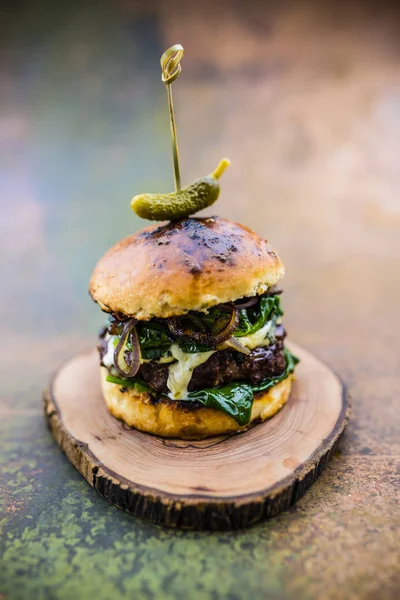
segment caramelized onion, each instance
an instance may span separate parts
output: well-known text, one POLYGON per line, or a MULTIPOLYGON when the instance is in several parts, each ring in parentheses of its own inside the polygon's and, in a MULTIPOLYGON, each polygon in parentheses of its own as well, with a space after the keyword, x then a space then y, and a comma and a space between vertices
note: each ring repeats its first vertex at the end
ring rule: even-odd
POLYGON ((122 332, 124 324, 127 320, 127 317, 123 313, 119 312, 114 312, 110 314, 109 321, 108 330, 111 335, 120 335, 122 332))
POLYGON ((236 328, 239 320, 239 315, 237 310, 234 305, 218 305, 219 310, 231 311, 231 317, 226 327, 222 329, 219 333, 213 336, 216 344, 221 343, 231 337, 232 334, 236 328))
POLYGON ((186 337, 202 344, 206 345, 210 345, 210 340, 211 334, 205 331, 196 331, 184 324, 184 320, 188 318, 185 316, 181 317, 172 317, 167 320, 168 327, 173 335, 179 338, 182 337, 186 337))
POLYGON ((254 297, 245 302, 237 304, 235 304, 235 307, 240 310, 249 308, 253 306, 258 302, 259 298, 258 297, 254 297))
POLYGON ((223 343, 219 349, 227 349, 227 348, 236 350, 248 356, 251 352, 248 348, 241 344, 236 338, 232 337, 224 342, 223 343))
POLYGON ((188 319, 197 324, 198 318, 192 319, 192 315, 186 315, 182 317, 172 317, 168 319, 168 326, 173 335, 177 337, 186 337, 207 346, 215 347, 230 337, 237 326, 239 318, 238 312, 234 305, 219 305, 218 309, 222 311, 229 311, 231 314, 228 324, 220 331, 216 333, 206 331, 204 325, 201 323, 202 331, 195 330, 185 325, 183 320, 188 319))
POLYGON ((116 320, 120 322, 122 322, 126 321, 127 318, 125 314, 120 311, 116 311, 112 313, 112 317, 116 320))
POLYGON ((283 293, 283 290, 274 285, 269 288, 268 289, 262 296, 270 296, 279 295, 283 293))
POLYGON ((202 331, 207 331, 207 329, 203 323, 202 322, 200 318, 196 316, 191 314, 188 314, 183 317, 189 320, 202 331))
POLYGON ((132 318, 124 324, 122 333, 114 352, 114 364, 119 374, 125 377, 134 377, 138 371, 140 366, 140 351, 139 342, 135 326, 138 320, 132 318), (129 337, 130 337, 132 348, 132 356, 131 363, 129 366, 127 363, 124 356, 129 337), (120 359, 123 358, 123 362, 127 368, 127 371, 123 367, 124 365, 120 366, 120 359))

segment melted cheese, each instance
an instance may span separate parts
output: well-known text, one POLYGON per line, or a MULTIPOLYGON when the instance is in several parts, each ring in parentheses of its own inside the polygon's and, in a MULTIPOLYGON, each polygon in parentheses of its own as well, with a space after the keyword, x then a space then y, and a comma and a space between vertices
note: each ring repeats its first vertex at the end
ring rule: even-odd
POLYGON ((106 339, 108 339, 108 343, 107 350, 106 354, 103 356, 102 361, 104 365, 105 366, 109 368, 113 367, 114 365, 114 353, 115 347, 117 343, 117 336, 111 336, 108 334, 106 334, 106 339))
POLYGON ((173 344, 170 349, 172 355, 177 361, 169 367, 169 374, 167 382, 167 385, 170 391, 168 395, 171 399, 186 399, 188 392, 187 388, 191 378, 194 369, 208 360, 208 359, 215 351, 196 353, 184 353, 177 344, 173 344))
POLYGON ((237 338, 240 343, 249 349, 252 350, 257 347, 270 345, 270 341, 267 335, 271 329, 273 322, 269 320, 264 326, 254 333, 247 336, 237 338))

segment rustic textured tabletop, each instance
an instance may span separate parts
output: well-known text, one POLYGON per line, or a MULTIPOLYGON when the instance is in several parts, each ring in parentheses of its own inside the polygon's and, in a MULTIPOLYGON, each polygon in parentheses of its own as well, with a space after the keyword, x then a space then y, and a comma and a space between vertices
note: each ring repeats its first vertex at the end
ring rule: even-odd
POLYGON ((395 599, 400 587, 399 433, 400 355, 399 337, 400 247, 400 80, 399 11, 380 3, 349 3, 273 2, 264 5, 232 3, 74 2, 57 5, 43 1, 17 4, 6 15, 1 41, 1 231, 0 490, 0 599, 204 599, 395 599), (166 190, 173 187, 166 98, 160 79, 159 56, 166 47, 178 41, 186 48, 182 75, 174 89, 184 183, 211 170, 222 156, 228 155, 233 163, 222 184, 222 196, 213 210, 257 229, 277 247, 286 265, 284 304, 290 338, 315 353, 339 373, 347 385, 353 404, 352 420, 328 469, 295 507, 277 518, 245 531, 215 534, 164 530, 123 513, 97 495, 62 455, 46 428, 42 413, 41 393, 54 369, 68 356, 93 345, 103 316, 87 295, 87 282, 96 259, 112 244, 141 225, 128 206, 134 192, 166 190))

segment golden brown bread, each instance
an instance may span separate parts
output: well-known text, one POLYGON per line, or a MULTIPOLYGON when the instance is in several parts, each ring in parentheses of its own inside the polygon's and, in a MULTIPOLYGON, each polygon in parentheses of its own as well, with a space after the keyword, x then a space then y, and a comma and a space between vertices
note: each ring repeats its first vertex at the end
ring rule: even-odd
POLYGON ((240 427, 235 420, 223 412, 212 408, 200 407, 193 408, 184 406, 183 402, 172 400, 164 397, 154 404, 148 393, 141 393, 132 388, 121 391, 121 385, 105 381, 108 373, 106 368, 101 367, 101 381, 103 396, 110 412, 116 417, 122 420, 128 425, 144 432, 170 438, 199 439, 246 430, 252 424, 264 421, 278 412, 287 401, 291 390, 293 375, 289 376, 266 392, 257 394, 253 403, 250 423, 244 427, 240 427))
POLYGON ((214 305, 262 293, 280 280, 284 273, 284 266, 276 252, 259 236, 247 227, 219 217, 193 218, 146 228, 122 240, 109 250, 98 263, 92 275, 89 290, 91 295, 103 310, 110 312, 120 311, 126 315, 146 321, 154 317, 164 318, 184 314, 190 310, 203 311, 214 305))

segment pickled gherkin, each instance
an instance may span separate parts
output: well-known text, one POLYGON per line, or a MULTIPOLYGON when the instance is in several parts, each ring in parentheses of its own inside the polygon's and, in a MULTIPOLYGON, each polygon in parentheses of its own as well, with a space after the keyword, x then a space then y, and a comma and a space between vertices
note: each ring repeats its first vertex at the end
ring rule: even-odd
POLYGON ((199 179, 180 191, 167 194, 143 194, 135 196, 131 202, 131 206, 134 212, 141 218, 152 220, 175 220, 183 218, 193 214, 213 204, 218 198, 220 191, 219 178, 231 162, 227 159, 222 159, 214 172, 207 176, 199 179))

